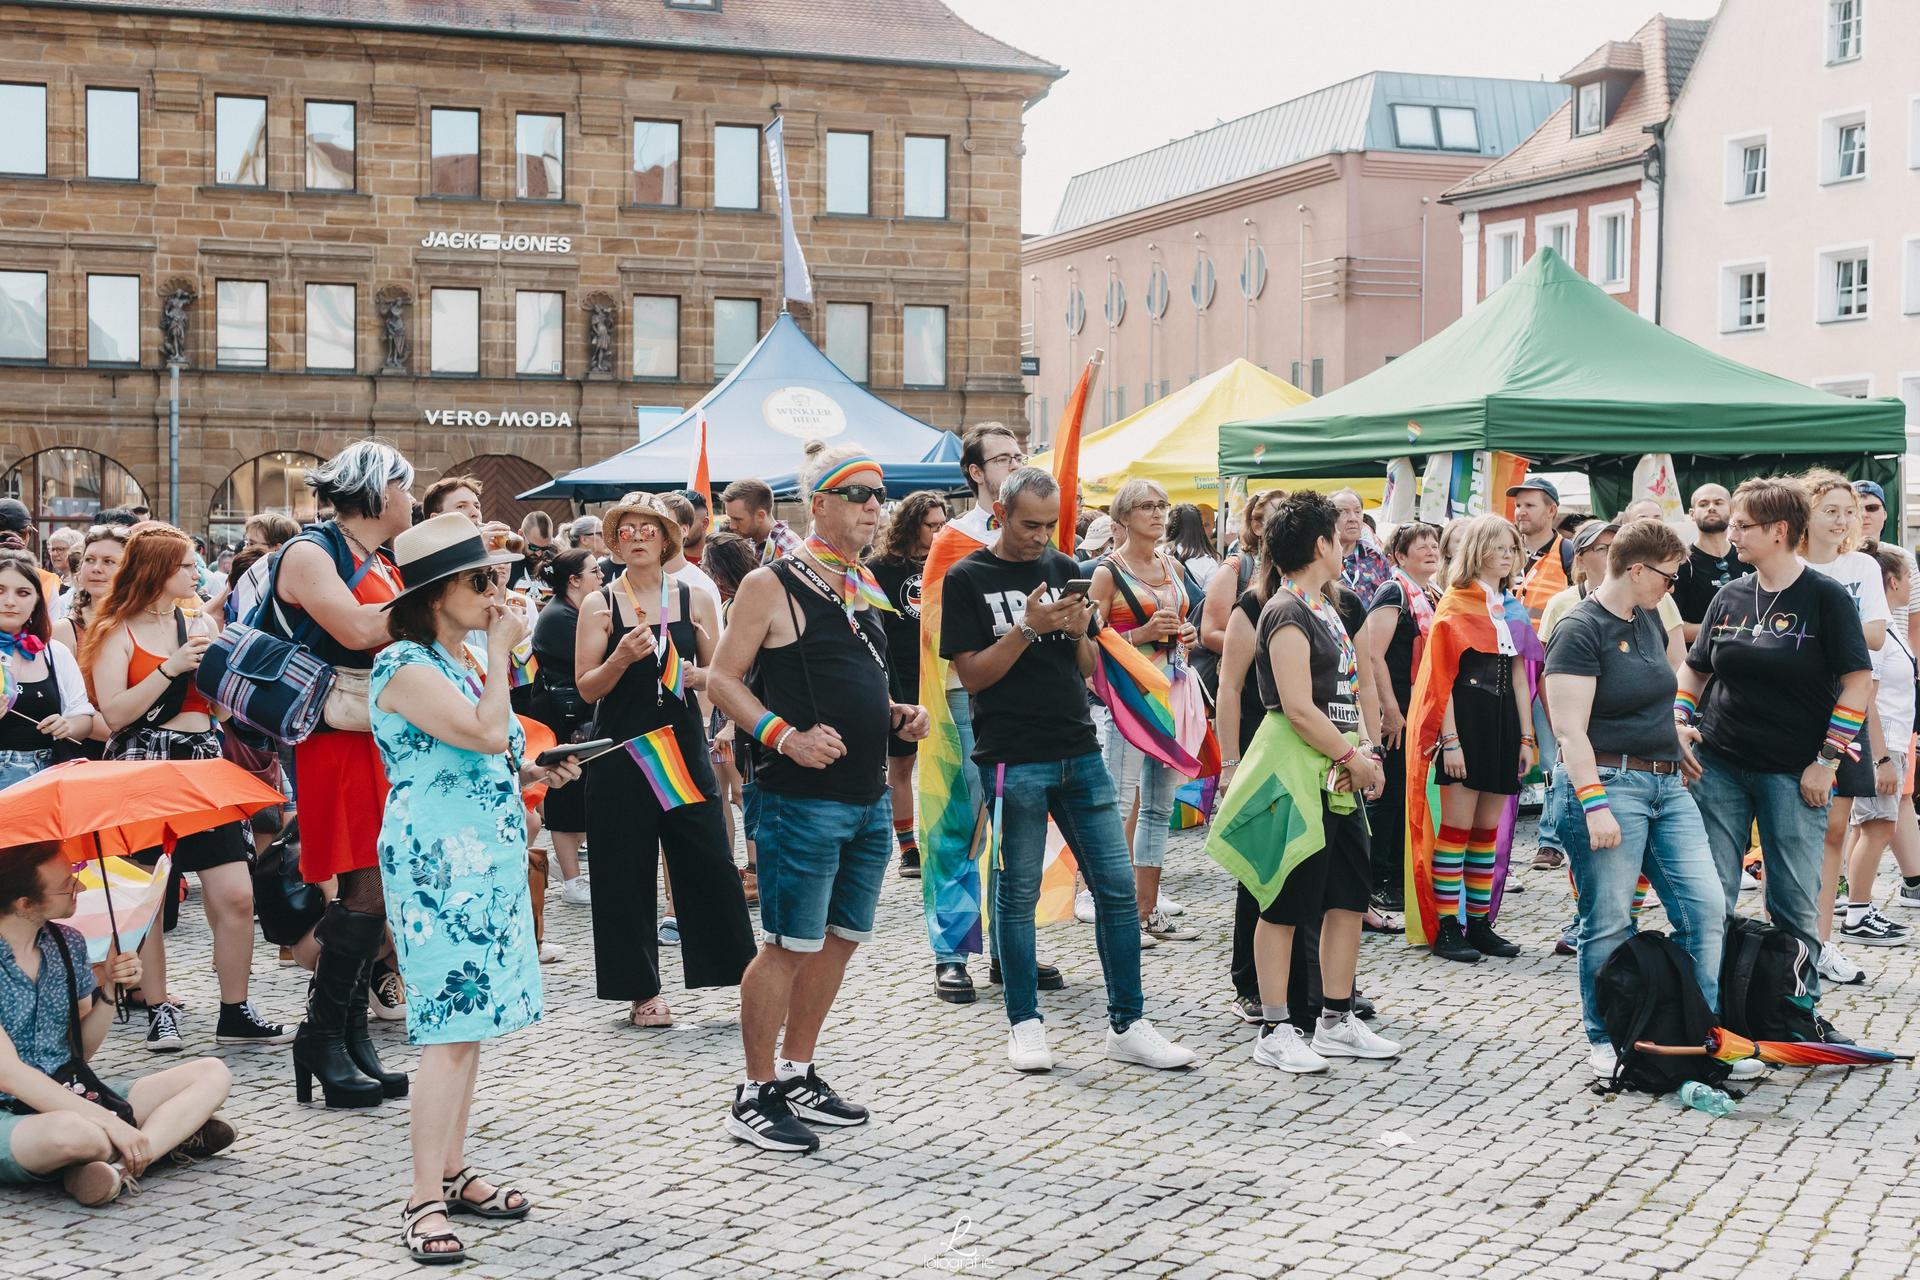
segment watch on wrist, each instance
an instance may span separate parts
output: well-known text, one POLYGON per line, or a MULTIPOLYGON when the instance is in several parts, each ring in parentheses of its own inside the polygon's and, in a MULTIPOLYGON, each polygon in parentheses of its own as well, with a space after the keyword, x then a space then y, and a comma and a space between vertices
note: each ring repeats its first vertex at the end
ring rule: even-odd
POLYGON ((1018 629, 1028 643, 1037 645, 1041 639, 1040 635, 1028 624, 1021 622, 1018 629))
POLYGON ((1883 755, 1875 760, 1875 768, 1891 764, 1894 761, 1891 755, 1883 755))
POLYGON ((1819 761, 1825 764, 1837 764, 1841 755, 1841 750, 1829 742, 1823 744, 1818 753, 1819 761))

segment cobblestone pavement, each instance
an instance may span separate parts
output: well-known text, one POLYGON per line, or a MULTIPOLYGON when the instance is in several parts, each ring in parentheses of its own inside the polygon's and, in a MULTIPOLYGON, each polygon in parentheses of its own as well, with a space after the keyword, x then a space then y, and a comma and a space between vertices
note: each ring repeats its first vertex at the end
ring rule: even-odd
MULTIPOLYGON (((934 1002, 916 881, 888 881, 877 940, 857 954, 819 1061, 825 1075, 876 1115, 869 1127, 828 1132, 814 1157, 771 1156, 728 1141, 719 1122, 739 1065, 734 993, 667 991, 680 1020, 665 1032, 622 1027, 618 1007, 592 1000, 588 912, 549 900, 549 928, 570 954, 547 969, 547 1021, 485 1051, 469 1154, 479 1167, 511 1175, 538 1203, 531 1220, 492 1230, 461 1218, 473 1276, 1210 1276, 1863 1277, 1914 1273, 1920 1178, 1913 1165, 1916 1078, 1912 1069, 1778 1071, 1723 1120, 1636 1095, 1606 1100, 1587 1091, 1570 961, 1551 956, 1551 936, 1569 912, 1564 874, 1527 872, 1503 919, 1526 955, 1467 968, 1431 960, 1386 937, 1365 940, 1361 983, 1380 1005, 1379 1028, 1408 1047, 1394 1064, 1338 1064, 1326 1077, 1288 1078, 1253 1064, 1249 1029, 1225 1015, 1229 884, 1190 835, 1175 838, 1166 884, 1204 936, 1144 954, 1148 1016, 1202 1056, 1196 1070, 1168 1075, 1104 1060, 1101 981, 1090 928, 1069 924, 1042 931, 1042 954, 1063 964, 1070 989, 1042 997, 1060 1065, 1050 1076, 1021 1077, 1005 1066, 1005 1013, 978 967, 983 999, 963 1008, 934 1002)), ((0 1219, 12 1276, 347 1276, 360 1280, 415 1274, 396 1241, 408 1161, 404 1104, 336 1114, 295 1105, 286 1050, 227 1050, 239 1144, 222 1159, 150 1176, 137 1200, 87 1212, 51 1193, 9 1190, 0 1219)), ((1825 1002, 1836 1022, 1867 1044, 1920 1047, 1912 1006, 1918 948, 1856 949, 1871 981, 1825 1002)), ((193 903, 172 943, 190 1050, 209 1051, 216 1000, 202 916, 193 903)), ((294 1019, 301 979, 263 947, 256 961, 256 999, 267 1015, 294 1019)), ((110 1077, 153 1067, 132 1026, 115 1030, 101 1056, 110 1077)), ((388 1024, 387 1061, 414 1059, 388 1024)))

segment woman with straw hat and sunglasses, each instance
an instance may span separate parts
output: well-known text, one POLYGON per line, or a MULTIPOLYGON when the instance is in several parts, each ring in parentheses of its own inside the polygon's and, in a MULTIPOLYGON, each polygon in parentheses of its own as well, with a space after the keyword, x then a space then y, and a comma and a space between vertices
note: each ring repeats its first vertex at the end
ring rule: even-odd
MULTIPOLYGON (((434 1264, 463 1258, 462 1242, 446 1228, 449 1212, 504 1220, 525 1217, 532 1203, 518 1190, 500 1187, 465 1167, 463 1147, 482 1043, 539 1020, 543 1006, 526 872, 527 826, 519 789, 526 783, 564 784, 580 775, 572 759, 547 769, 525 760, 525 735, 510 709, 507 680, 486 681, 462 642, 471 630, 485 633, 490 668, 503 671, 526 629, 521 613, 509 607, 497 568, 520 558, 512 552, 490 552, 479 530, 462 515, 446 512, 397 536, 394 554, 404 589, 385 606, 392 643, 380 652, 368 683, 372 730, 391 789, 380 830, 379 857, 387 919, 408 993, 407 1028, 409 1042, 423 1047, 409 1119, 414 1183, 404 1212, 403 1242, 416 1260, 434 1264)), ((311 1089, 304 1065, 296 1084, 311 1089)))
POLYGON ((592 909, 598 997, 630 1002, 629 1020, 637 1027, 668 1027, 673 1014, 662 996, 656 916, 657 858, 666 857, 681 926, 683 971, 686 987, 736 986, 756 951, 742 884, 734 868, 698 700, 721 628, 713 598, 674 581, 663 567, 681 553, 681 525, 649 496, 633 493, 606 511, 602 527, 621 574, 582 601, 576 635, 575 684, 583 700, 596 706, 593 736, 632 744, 592 763, 586 772, 588 841, 594 853, 592 909))

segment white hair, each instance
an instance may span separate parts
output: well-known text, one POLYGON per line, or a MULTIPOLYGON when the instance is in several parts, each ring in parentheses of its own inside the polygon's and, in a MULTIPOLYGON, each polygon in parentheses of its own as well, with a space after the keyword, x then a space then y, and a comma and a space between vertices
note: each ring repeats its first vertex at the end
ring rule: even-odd
POLYGON ((1053 496, 1059 492, 1059 485, 1050 473, 1038 467, 1025 466, 1011 472, 1001 486, 999 501, 1006 512, 1010 515, 1014 512, 1018 499, 1025 494, 1031 494, 1041 499, 1053 496))
POLYGON ((383 512, 386 488, 396 482, 411 488, 415 469, 394 446, 370 439, 349 445, 320 466, 307 472, 306 481, 323 503, 343 515, 380 516, 383 512))
POLYGON ((803 499, 810 500, 819 480, 850 459, 868 455, 868 450, 856 443, 851 443, 830 447, 817 440, 809 440, 805 447, 805 459, 798 477, 803 499))
POLYGON ((1127 480, 1120 486, 1109 506, 1109 514, 1116 525, 1124 523, 1132 510, 1156 495, 1162 502, 1169 502, 1169 495, 1163 486, 1153 480, 1136 477, 1127 480))

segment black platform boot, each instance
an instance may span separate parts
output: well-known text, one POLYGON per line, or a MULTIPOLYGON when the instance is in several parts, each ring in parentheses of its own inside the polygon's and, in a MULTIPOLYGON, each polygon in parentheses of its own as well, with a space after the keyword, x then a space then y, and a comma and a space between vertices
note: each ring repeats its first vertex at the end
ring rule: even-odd
POLYGON ((295 1037, 292 1049, 296 1080, 296 1100, 311 1103, 313 1078, 318 1076, 327 1108, 359 1108, 379 1105, 385 1095, 381 1083, 362 1073, 345 1049, 348 1011, 357 990, 364 1016, 366 994, 360 984, 372 959, 370 952, 355 949, 358 938, 350 918, 358 915, 337 902, 330 904, 315 933, 320 949, 309 994, 306 1016, 295 1037))
POLYGON ((368 1003, 374 961, 368 960, 362 964, 346 1013, 345 1045, 348 1056, 363 1074, 378 1082, 387 1098, 400 1098, 408 1095, 408 1076, 404 1073, 385 1069, 369 1036, 368 1003))

